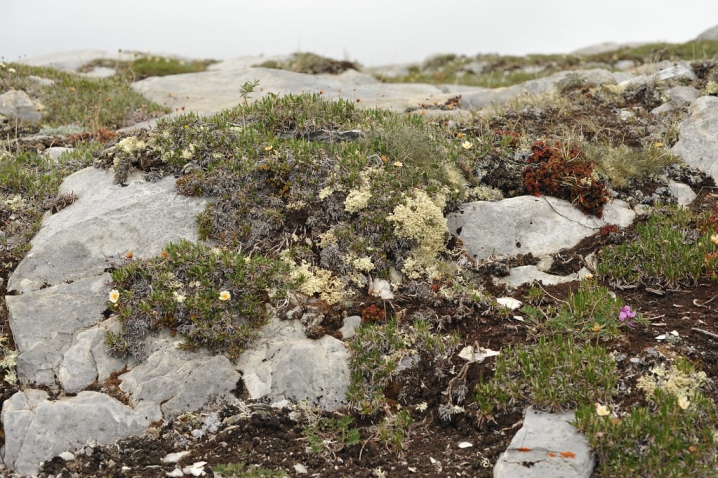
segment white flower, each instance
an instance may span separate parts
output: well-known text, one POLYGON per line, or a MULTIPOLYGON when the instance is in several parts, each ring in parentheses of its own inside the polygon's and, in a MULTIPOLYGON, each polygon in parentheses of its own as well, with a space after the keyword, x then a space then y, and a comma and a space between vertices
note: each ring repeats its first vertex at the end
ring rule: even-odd
POLYGON ((678 400, 678 404, 681 409, 685 410, 690 406, 690 402, 686 396, 681 396, 678 400))
POLYGON ((607 406, 596 403, 595 405, 596 413, 600 416, 606 416, 610 414, 610 410, 607 406))
POLYGON ((231 295, 229 291, 225 290, 219 293, 219 300, 223 301, 227 301, 231 299, 231 295))
POLYGON ((117 303, 118 300, 120 295, 118 291, 119 290, 114 289, 109 292, 109 301, 113 303, 117 303))
POLYGON ((8 72, 12 73, 16 73, 16 70, 13 68, 8 68, 8 72))
POLYGON ((176 302, 178 303, 182 303, 185 301, 186 297, 186 296, 174 291, 173 293, 173 297, 176 302))
POLYGON ((462 143, 462 147, 467 150, 471 148, 474 145, 470 142, 468 141, 464 141, 466 142, 462 143))

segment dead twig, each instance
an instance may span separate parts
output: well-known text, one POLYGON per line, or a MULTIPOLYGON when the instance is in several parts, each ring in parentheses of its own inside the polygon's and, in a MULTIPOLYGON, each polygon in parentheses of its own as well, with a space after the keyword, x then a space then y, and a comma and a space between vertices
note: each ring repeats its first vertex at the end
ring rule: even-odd
POLYGON ((717 340, 718 340, 718 334, 703 330, 703 329, 693 327, 692 330, 701 333, 717 340))

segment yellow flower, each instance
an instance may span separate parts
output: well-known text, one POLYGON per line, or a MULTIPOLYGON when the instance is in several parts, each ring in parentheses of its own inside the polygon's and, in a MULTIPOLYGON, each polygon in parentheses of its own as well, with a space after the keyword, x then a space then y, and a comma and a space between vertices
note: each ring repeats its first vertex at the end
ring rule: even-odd
POLYGON ((219 295, 219 300, 223 301, 227 301, 231 299, 231 295, 229 291, 225 290, 226 291, 221 291, 219 295))
POLYGON ((681 409, 685 410, 690 406, 690 402, 686 396, 681 396, 678 400, 678 404, 681 409))
POLYGON ((469 141, 465 141, 462 145, 463 148, 468 150, 469 149, 473 146, 469 141))
POLYGON ((596 413, 600 416, 606 416, 610 414, 610 410, 607 406, 596 403, 595 405, 596 413))
POLYGON ((394 166, 398 167, 402 167, 403 165, 403 163, 399 161, 393 162, 394 166))
POLYGON ((657 142, 653 144, 654 148, 663 148, 665 146, 664 143, 660 142, 657 142))
POLYGON ((461 138, 463 137, 463 133, 459 132, 456 135, 456 137, 460 139, 461 138))
POLYGON ((710 239, 712 243, 717 244, 718 244, 718 234, 713 234, 715 235, 711 235, 710 239))
POLYGON ((269 145, 264 148, 266 152, 267 151, 271 151, 273 148, 273 146, 272 145, 269 145))
POLYGON ((601 330, 601 326, 597 323, 595 323, 592 328, 593 332, 599 332, 601 330))
POLYGON ((118 300, 120 295, 118 291, 119 290, 114 289, 109 292, 109 301, 113 303, 117 303, 118 300))

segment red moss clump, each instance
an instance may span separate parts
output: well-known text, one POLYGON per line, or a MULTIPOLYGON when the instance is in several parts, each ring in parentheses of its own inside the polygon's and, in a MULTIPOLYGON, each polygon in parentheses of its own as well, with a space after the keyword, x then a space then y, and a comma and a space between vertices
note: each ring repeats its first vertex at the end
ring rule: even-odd
POLYGON ((568 200, 586 214, 602 217, 603 207, 608 201, 610 196, 603 181, 598 180, 594 172, 594 166, 577 147, 564 145, 557 141, 553 146, 540 141, 533 144, 531 148, 532 153, 528 160, 524 175, 524 184, 527 191, 535 196, 546 195, 568 200))
POLYGON ((384 310, 373 304, 372 304, 365 307, 362 311, 362 323, 368 323, 381 322, 385 320, 386 315, 384 310))

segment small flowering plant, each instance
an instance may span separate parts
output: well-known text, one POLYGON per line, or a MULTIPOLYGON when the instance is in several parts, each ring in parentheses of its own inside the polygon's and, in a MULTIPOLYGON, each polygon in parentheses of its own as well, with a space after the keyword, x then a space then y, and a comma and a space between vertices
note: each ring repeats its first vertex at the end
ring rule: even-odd
POLYGON ((630 306, 626 305, 621 307, 619 315, 619 320, 627 325, 632 328, 636 327, 631 319, 636 318, 636 312, 631 310, 630 306))

